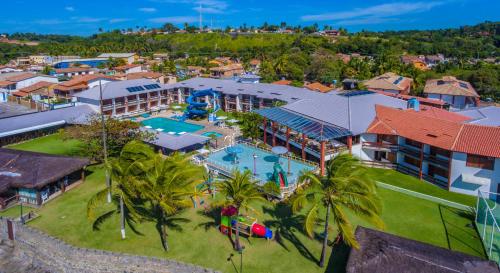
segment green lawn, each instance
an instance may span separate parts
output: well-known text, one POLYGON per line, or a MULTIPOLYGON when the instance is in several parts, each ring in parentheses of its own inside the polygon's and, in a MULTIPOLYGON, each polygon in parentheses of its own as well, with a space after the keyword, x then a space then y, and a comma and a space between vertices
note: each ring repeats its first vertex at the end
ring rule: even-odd
POLYGON ((72 155, 76 156, 81 155, 81 148, 77 140, 71 140, 63 141, 58 134, 53 134, 51 135, 45 136, 38 138, 25 142, 8 146, 8 148, 12 148, 21 150, 32 151, 54 154, 61 155, 72 155))
MULTIPOLYGON (((6 210, 0 212, 0 216, 12 218, 16 218, 20 217, 21 211, 20 205, 16 205, 12 207, 11 207, 6 210)), ((31 211, 34 211, 35 209, 31 207, 24 206, 23 205, 22 210, 23 215, 25 215, 31 211)))
POLYGON ((457 193, 448 191, 414 177, 407 175, 401 173, 393 170, 370 168, 369 174, 374 180, 389 184, 414 191, 444 199, 472 207, 476 206, 476 197, 474 196, 457 193))
MULTIPOLYGON (((127 239, 120 240, 119 220, 116 214, 98 230, 92 230, 92 224, 86 218, 86 203, 93 194, 104 187, 103 171, 95 166, 91 166, 86 182, 76 188, 49 202, 36 212, 41 216, 28 224, 52 235, 78 246, 169 258, 213 268, 229 273, 236 272, 231 262, 227 261, 229 254, 233 253, 230 240, 215 229, 217 213, 205 215, 202 209, 189 209, 178 216, 190 220, 178 230, 170 229, 168 239, 172 250, 167 253, 163 251, 158 234, 153 223, 149 222, 137 223, 138 235, 127 228, 127 239)), ((385 231, 390 233, 478 256, 484 257, 482 245, 473 224, 473 217, 466 212, 440 205, 432 202, 385 189, 379 189, 380 196, 383 201, 383 210, 382 217, 386 225, 385 231)), ((287 209, 281 206, 275 208, 268 204, 257 203, 259 223, 263 223, 273 230, 282 229, 280 240, 267 241, 258 237, 242 240, 246 248, 244 252, 244 272, 278 272, 296 273, 309 272, 325 272, 316 265, 321 249, 320 239, 310 239, 303 234, 300 221, 291 215, 287 209)), ((66 153, 60 148, 57 136, 50 136, 51 141, 42 138, 16 146, 24 149, 50 151, 50 146, 59 153, 70 154, 76 149, 68 145, 66 153)), ((391 179, 404 180, 409 188, 414 186, 409 176, 379 172, 374 172, 378 180, 389 184, 391 179)), ((342 272, 344 260, 338 261, 331 257, 326 272, 342 272)), ((353 217, 355 224, 367 224, 353 217)), ((235 264, 239 267, 239 257, 235 253, 235 264)), ((418 180, 418 186, 426 184, 418 180)))

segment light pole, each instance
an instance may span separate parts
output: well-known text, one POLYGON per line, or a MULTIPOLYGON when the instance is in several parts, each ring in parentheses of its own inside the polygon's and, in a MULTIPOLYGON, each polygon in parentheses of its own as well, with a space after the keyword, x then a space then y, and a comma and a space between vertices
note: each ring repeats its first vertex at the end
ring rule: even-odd
POLYGON ((102 83, 100 79, 99 82, 100 104, 101 119, 102 131, 103 151, 104 155, 105 171, 105 175, 106 185, 108 189, 107 200, 108 203, 111 203, 111 186, 110 179, 107 162, 107 140, 106 131, 105 120, 103 110, 103 102, 102 83))
POLYGON ((253 161, 254 165, 253 172, 254 176, 257 176, 256 164, 256 160, 258 156, 254 153, 253 156, 253 161))
POLYGON ((243 252, 245 248, 245 246, 241 246, 241 247, 238 251, 240 255, 240 273, 243 273, 242 268, 243 270, 243 252))

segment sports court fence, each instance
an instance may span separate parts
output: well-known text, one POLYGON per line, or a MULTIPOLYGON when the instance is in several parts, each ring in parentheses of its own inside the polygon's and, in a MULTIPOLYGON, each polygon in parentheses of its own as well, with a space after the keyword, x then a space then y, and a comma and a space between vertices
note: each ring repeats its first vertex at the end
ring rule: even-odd
POLYGON ((478 191, 478 194, 476 210, 476 217, 475 222, 483 244, 489 259, 495 261, 500 264, 500 228, 498 223, 500 222, 500 195, 496 193, 484 192, 478 191))

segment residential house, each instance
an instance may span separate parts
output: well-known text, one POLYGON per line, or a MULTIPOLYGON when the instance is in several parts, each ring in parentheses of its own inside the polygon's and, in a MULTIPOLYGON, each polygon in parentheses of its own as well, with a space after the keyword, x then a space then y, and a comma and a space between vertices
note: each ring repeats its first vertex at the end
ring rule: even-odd
POLYGON ((413 81, 411 78, 403 77, 391 72, 388 72, 384 74, 373 78, 369 80, 364 82, 364 84, 369 90, 380 91, 388 92, 398 94, 402 94, 406 95, 410 93, 411 85, 413 81))
POLYGON ((361 138, 361 148, 356 150, 353 154, 378 166, 392 167, 399 171, 415 176, 451 191, 472 195, 476 195, 478 190, 495 193, 499 192, 500 178, 500 127, 478 125, 467 122, 471 119, 455 113, 442 110, 435 110, 431 112, 421 111, 418 106, 408 110, 404 110, 378 105, 376 109, 376 116, 361 138))
POLYGON ((474 124, 492 126, 496 126, 500 127, 500 107, 498 106, 491 105, 489 106, 472 108, 466 109, 456 112, 460 114, 472 118, 469 122, 474 124))
POLYGON ((31 205, 39 206, 70 189, 76 185, 83 182, 85 177, 84 170, 86 166, 90 164, 89 159, 55 155, 25 151, 10 149, 0 148, 0 208, 5 208, 12 200, 31 205))
POLYGON ((30 61, 29 57, 20 57, 16 58, 16 65, 19 66, 25 66, 30 65, 30 61))
POLYGON ((88 67, 69 67, 71 68, 67 68, 55 69, 55 73, 54 75, 58 77, 65 77, 70 78, 74 76, 85 75, 91 75, 95 73, 95 69, 88 67))
POLYGON ((441 100, 436 99, 432 99, 415 96, 399 94, 389 92, 381 91, 376 91, 377 93, 385 95, 390 96, 407 101, 411 100, 412 99, 416 99, 422 105, 430 106, 441 109, 447 109, 449 108, 449 104, 441 100))
POLYGON ((450 105, 452 109, 464 109, 472 107, 477 107, 479 104, 479 96, 475 90, 470 83, 465 81, 459 80, 452 76, 445 76, 440 79, 432 79, 427 81, 424 89, 424 93, 428 98, 433 99, 437 99, 442 100, 446 102, 450 105))
POLYGON ((200 66, 186 66, 187 70, 186 72, 187 76, 193 77, 197 77, 202 75, 205 70, 205 68, 200 66))
POLYGON ((292 81, 288 80, 283 79, 273 82, 272 83, 272 84, 279 85, 291 85, 292 83, 292 81))
POLYGON ((30 86, 22 88, 16 91, 11 93, 12 95, 17 97, 24 98, 30 97, 32 100, 36 101, 40 100, 54 97, 53 87, 57 84, 56 83, 44 81, 40 81, 30 86))
POLYGON ((162 84, 169 84, 176 83, 178 79, 174 76, 170 75, 165 75, 161 73, 155 72, 145 71, 143 72, 139 72, 126 74, 125 79, 129 80, 142 79, 150 79, 162 84))
POLYGON ((52 57, 47 55, 32 55, 28 57, 30 61, 31 64, 37 65, 41 65, 43 66, 52 64, 52 57))
POLYGON ((214 78, 229 78, 237 76, 243 73, 244 73, 244 69, 241 63, 234 63, 232 64, 217 67, 213 67, 209 69, 210 71, 210 76, 214 78))
POLYGON ((249 61, 249 67, 250 71, 255 72, 253 73, 258 73, 260 71, 261 61, 257 59, 253 59, 249 61))
POLYGON ((429 67, 432 67, 438 64, 443 63, 446 61, 443 54, 438 54, 434 55, 426 55, 425 57, 425 61, 429 67))
POLYGON ((142 66, 138 64, 128 64, 126 65, 115 67, 115 71, 117 72, 126 74, 143 72, 142 66))
POLYGON ((73 96, 78 93, 84 90, 98 86, 99 84, 104 85, 112 81, 116 81, 115 77, 108 76, 101 74, 89 74, 85 75, 76 76, 71 79, 67 81, 62 82, 57 85, 53 87, 54 92, 57 96, 64 97, 68 98, 73 96))
POLYGON ((103 53, 99 55, 98 58, 102 58, 109 59, 109 58, 116 59, 123 59, 126 63, 127 64, 132 64, 137 61, 139 57, 138 54, 134 53, 103 53))
POLYGON ((14 90, 16 90, 24 88, 32 85, 38 82, 44 81, 54 83, 58 83, 58 79, 55 77, 47 75, 42 74, 30 73, 22 73, 14 76, 7 77, 4 79, 5 81, 14 82, 15 86, 14 90))
POLYGON ((0 65, 0 74, 16 72, 21 72, 24 70, 20 69, 19 69, 13 66, 4 66, 0 65))
POLYGON ((426 57, 422 56, 404 55, 401 57, 401 61, 405 64, 408 65, 412 65, 416 68, 420 70, 424 71, 429 69, 426 62, 425 63, 425 58, 426 57))
POLYGON ((323 93, 327 93, 333 90, 333 88, 329 86, 324 85, 318 82, 312 82, 314 83, 309 83, 303 86, 306 88, 312 91, 320 92, 323 93))
POLYGON ((16 83, 14 82, 2 80, 0 80, 0 103, 2 102, 6 102, 8 99, 9 94, 14 90, 15 90, 16 83))

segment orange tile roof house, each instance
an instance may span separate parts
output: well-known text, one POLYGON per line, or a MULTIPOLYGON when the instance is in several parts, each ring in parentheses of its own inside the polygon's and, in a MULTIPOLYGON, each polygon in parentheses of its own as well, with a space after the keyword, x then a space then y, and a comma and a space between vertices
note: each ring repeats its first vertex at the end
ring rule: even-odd
POLYGON ((373 78, 364 82, 365 86, 370 90, 377 91, 383 91, 393 93, 406 95, 410 93, 411 85, 413 81, 411 78, 403 77, 391 72, 386 73, 381 75, 373 78))
POLYGON ((488 192, 498 192, 499 190, 496 185, 500 183, 500 127, 479 125, 468 123, 469 119, 456 113, 451 113, 440 109, 414 110, 403 110, 378 105, 376 109, 376 116, 362 137, 362 149, 361 155, 362 159, 381 164, 391 166, 405 173, 411 174, 425 180, 452 191, 468 194, 476 195, 478 190, 488 192))
POLYGON ((272 84, 281 85, 291 85, 292 83, 292 81, 283 79, 281 80, 277 80, 279 81, 272 82, 272 84))
POLYGON ((19 97, 26 97, 30 96, 33 97, 37 95, 38 95, 39 98, 52 98, 54 95, 52 87, 56 85, 57 84, 50 82, 42 81, 34 84, 30 86, 20 89, 19 90, 12 93, 12 95, 19 97))
POLYGON ((216 67, 214 67, 210 68, 210 73, 212 78, 228 78, 236 76, 241 74, 244 73, 244 69, 241 63, 234 63, 232 64, 216 67))
POLYGON ((316 91, 318 92, 325 93, 329 92, 333 90, 333 88, 322 84, 318 82, 313 82, 315 83, 312 83, 304 85, 304 87, 312 91, 316 91))
POLYGON ((94 86, 99 84, 99 80, 101 80, 101 84, 105 84, 111 81, 116 81, 115 77, 108 76, 101 74, 93 74, 89 75, 76 76, 68 81, 63 82, 53 87, 54 91, 56 95, 64 97, 68 97, 72 96, 77 93, 90 88, 94 86))
POLYGON ((117 72, 121 72, 126 74, 142 72, 142 66, 138 64, 126 64, 126 65, 114 67, 117 72))
POLYGON ((427 81, 424 89, 424 93, 428 98, 433 99, 437 99, 442 100, 446 102, 450 105, 452 109, 462 109, 479 106, 479 96, 472 85, 468 82, 460 80, 452 76, 445 76, 440 79, 432 79, 427 81))

